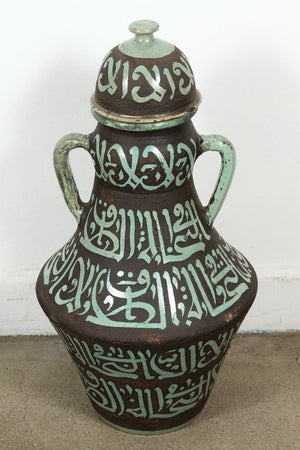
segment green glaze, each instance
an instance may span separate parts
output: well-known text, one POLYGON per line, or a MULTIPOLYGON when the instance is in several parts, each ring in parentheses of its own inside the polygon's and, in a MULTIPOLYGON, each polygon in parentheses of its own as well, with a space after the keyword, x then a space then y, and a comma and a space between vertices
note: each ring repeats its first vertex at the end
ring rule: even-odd
POLYGON ((92 253, 113 259, 119 262, 125 259, 130 260, 133 256, 149 265, 152 260, 159 264, 175 263, 186 260, 196 253, 204 251, 206 243, 210 240, 210 236, 206 231, 199 217, 193 200, 175 204, 172 210, 165 209, 161 211, 118 208, 114 205, 100 200, 96 201, 92 198, 93 204, 87 215, 80 239, 80 243, 92 253))
POLYGON ((43 272, 43 280, 56 304, 67 309, 71 315, 75 310, 88 322, 101 326, 113 327, 166 329, 168 323, 178 326, 190 326, 194 323, 204 321, 208 316, 215 317, 225 311, 238 301, 250 287, 253 273, 246 259, 236 250, 221 240, 216 248, 209 250, 211 235, 207 234, 196 211, 193 200, 175 204, 173 210, 147 211, 118 209, 113 205, 92 197, 92 203, 83 228, 79 234, 80 244, 72 239, 46 263, 43 272), (80 256, 82 245, 93 255, 101 256, 98 264, 80 256), (115 259, 124 269, 108 269, 106 263, 106 259, 115 259), (163 270, 148 269, 148 264, 163 265, 163 270), (141 261, 141 270, 136 269, 135 261, 141 261), (141 311, 143 318, 138 320, 141 311))
MULTIPOLYGON (((194 321, 202 321, 208 316, 214 317, 224 312, 240 299, 249 288, 252 277, 252 270, 246 259, 237 251, 221 240, 215 249, 208 251, 211 235, 204 226, 192 198, 182 203, 175 203, 172 208, 142 210, 119 208, 92 195, 85 222, 79 233, 79 244, 72 238, 62 250, 52 257, 44 267, 44 282, 57 305, 65 306, 69 314, 79 310, 86 321, 100 326, 165 329, 170 322, 176 326, 191 326, 194 321), (91 262, 89 258, 82 258, 79 246, 83 246, 93 255, 102 256, 97 264, 91 262), (107 269, 105 258, 114 259, 127 271, 107 269), (148 264, 165 265, 165 270, 148 270, 148 264), (143 269, 136 271, 131 265, 136 260, 141 261, 143 269), (137 320, 137 313, 142 311, 144 319, 137 320), (100 305, 99 296, 104 299, 100 305), (201 254, 206 254, 204 261, 201 254)), ((129 187, 133 190, 137 187, 149 192, 171 186, 180 187, 189 179, 198 152, 195 141, 191 139, 189 144, 167 145, 167 151, 164 155, 156 146, 149 145, 140 150, 136 145, 125 152, 120 144, 116 143, 111 146, 97 133, 94 138, 91 156, 98 161, 100 171, 96 173, 100 180, 119 188, 129 187), (148 182, 149 157, 151 161, 151 170, 155 183, 148 182), (119 164, 112 163, 110 152, 118 155, 119 164), (185 166, 174 167, 180 159, 185 161, 185 166), (138 163, 142 170, 137 174, 138 163)), ((68 161, 69 151, 77 146, 89 150, 88 135, 70 134, 61 139, 56 146, 54 158, 56 171, 67 205, 78 221, 83 208, 68 161)), ((200 152, 215 151, 221 154, 222 164, 217 185, 206 209, 206 221, 211 226, 222 205, 230 184, 235 164, 235 152, 229 141, 222 136, 203 136, 200 152)))
POLYGON ((153 33, 159 29, 159 26, 156 22, 148 20, 141 20, 132 23, 129 27, 130 31, 136 34, 135 38, 130 40, 126 41, 119 45, 119 50, 123 53, 127 55, 132 57, 143 58, 158 58, 163 57, 168 55, 174 51, 175 47, 171 44, 165 41, 154 38, 153 33))
POLYGON ((76 133, 72 133, 61 138, 56 144, 54 152, 54 165, 57 177, 62 191, 67 205, 74 216, 77 222, 79 222, 83 207, 73 175, 69 162, 69 154, 70 150, 80 147, 89 150, 89 139, 87 135, 76 133))
POLYGON ((130 29, 136 36, 111 50, 104 59, 97 78, 95 92, 91 100, 92 114, 100 124, 90 136, 76 133, 65 136, 55 145, 54 158, 56 174, 67 205, 79 225, 70 240, 44 264, 37 281, 37 294, 42 307, 64 342, 77 368, 91 403, 104 420, 117 429, 135 434, 159 434, 180 429, 202 409, 212 389, 231 341, 255 296, 257 282, 254 270, 244 256, 224 241, 212 225, 223 203, 231 182, 235 166, 235 150, 227 139, 219 135, 199 136, 191 122, 178 126, 192 118, 202 98, 196 88, 192 70, 184 54, 174 46, 153 36, 159 25, 151 20, 131 23, 130 29), (192 178, 194 163, 199 156, 208 151, 218 152, 221 158, 221 168, 215 188, 207 206, 203 206, 197 196, 192 178), (94 187, 88 202, 81 201, 69 162, 69 152, 77 146, 87 150, 93 159, 95 170, 94 187), (153 131, 169 129, 158 133, 153 131))
POLYGON ((120 379, 125 382, 131 382, 131 380, 167 380, 171 383, 173 379, 186 375, 190 375, 200 369, 201 373, 212 366, 227 349, 230 342, 238 326, 237 325, 229 330, 221 333, 215 339, 199 340, 187 347, 176 347, 176 343, 162 354, 147 348, 140 350, 111 345, 106 348, 97 343, 93 344, 89 344, 83 339, 73 336, 69 333, 56 327, 57 330, 63 339, 69 351, 80 361, 81 365, 96 373, 100 376, 109 377, 112 379, 120 379))
MULTIPOLYGON (((96 101, 95 94, 91 99, 92 114, 99 122, 112 127, 132 131, 139 131, 156 130, 175 126, 192 117, 201 101, 201 95, 195 88, 195 82, 192 70, 184 54, 175 52, 171 65, 163 60, 159 64, 157 60, 145 56, 144 49, 142 52, 145 57, 145 62, 138 64, 129 57, 120 58, 120 53, 116 53, 112 50, 105 58, 100 70, 97 81, 97 88, 98 94, 111 97, 112 105, 116 102, 116 108, 104 107, 96 101), (138 105, 157 104, 157 115, 151 113, 147 115, 147 107, 138 114, 118 113, 118 103, 125 101, 138 105), (159 105, 163 105, 167 102, 171 106, 174 98, 182 98, 186 108, 171 109, 159 114, 160 109, 159 105), (194 91, 193 97, 187 106, 186 97, 191 95, 194 91)), ((139 39, 145 39, 145 35, 139 35, 139 39)), ((145 45, 138 41, 143 50, 145 45)), ((153 43, 159 41, 153 39, 153 43)))
MULTIPOLYGON (((69 154, 70 150, 79 147, 89 150, 89 140, 88 136, 77 133, 73 133, 65 136, 59 140, 55 147, 54 154, 54 165, 57 177, 67 205, 78 222, 79 222, 83 207, 69 162, 69 154)), ((235 151, 230 141, 224 137, 217 135, 202 136, 203 141, 201 145, 201 151, 204 153, 208 151, 216 151, 221 155, 222 163, 218 181, 207 207, 206 208, 206 216, 207 222, 211 227, 215 219, 222 206, 231 183, 235 168, 235 151)), ((184 177, 179 174, 176 179, 172 172, 172 158, 168 163, 156 147, 150 145, 143 151, 154 152, 157 154, 162 168, 167 171, 168 175, 163 182, 156 186, 146 185, 142 179, 138 177, 129 166, 124 152, 119 144, 113 144, 114 151, 118 146, 120 157, 120 161, 122 168, 127 175, 129 184, 134 188, 135 186, 142 185, 144 189, 152 191, 162 186, 166 187, 175 180, 175 185, 179 188, 190 176, 191 170, 196 157, 195 148, 195 143, 191 140, 192 147, 190 148, 184 144, 178 144, 177 151, 182 151, 187 154, 189 161, 189 170, 184 177)), ((112 177, 111 172, 107 172, 103 162, 103 153, 110 150, 106 148, 106 140, 101 141, 101 137, 98 133, 95 138, 96 148, 96 153, 100 163, 101 171, 97 176, 116 186, 124 187, 124 183, 118 182, 112 177)), ((174 151, 173 146, 169 150, 171 156, 174 151)), ((136 157, 138 162, 139 156, 137 152, 136 157)), ((138 153, 139 148, 135 148, 138 153)))
POLYGON ((221 156, 222 164, 217 184, 206 209, 206 216, 207 222, 211 227, 215 219, 222 206, 231 183, 235 168, 235 150, 229 140, 222 136, 216 135, 212 135, 208 136, 201 136, 203 140, 201 147, 203 153, 209 151, 217 151, 221 156))
POLYGON ((185 56, 181 54, 173 61, 171 69, 167 64, 149 64, 149 59, 146 64, 141 64, 137 65, 129 59, 124 62, 111 52, 106 57, 102 65, 97 82, 97 87, 101 93, 106 92, 112 97, 115 96, 118 98, 131 100, 135 103, 140 104, 144 104, 153 101, 160 103, 164 100, 168 99, 172 100, 176 94, 182 96, 183 98, 189 94, 195 83, 193 74, 190 66, 185 56), (141 94, 144 89, 142 84, 146 84, 148 93, 141 94), (135 83, 131 90, 128 87, 130 81, 135 83), (164 83, 167 79, 168 84, 164 83))
POLYGON ((89 344, 83 339, 72 335, 56 326, 57 331, 65 343, 76 364, 88 395, 96 408, 118 415, 130 415, 136 418, 146 418, 163 420, 178 416, 195 407, 199 402, 207 398, 216 379, 217 374, 232 338, 239 325, 237 324, 229 330, 222 332, 214 339, 200 340, 194 344, 187 347, 175 347, 161 353, 150 349, 138 350, 132 350, 127 347, 117 347, 110 345, 107 349, 97 343, 89 344), (148 380, 146 385, 143 380, 148 380))
POLYGON ((97 133, 92 141, 93 147, 90 152, 93 157, 99 163, 99 169, 95 172, 98 178, 116 187, 123 188, 129 188, 134 191, 138 189, 150 192, 160 189, 167 189, 171 187, 179 187, 186 183, 191 176, 194 163, 198 155, 198 150, 197 145, 194 139, 190 138, 188 145, 182 142, 175 145, 168 144, 166 149, 164 150, 152 144, 139 147, 135 145, 130 148, 125 150, 119 142, 109 143, 104 139, 100 133, 97 133), (111 162, 117 156, 118 164, 111 162))

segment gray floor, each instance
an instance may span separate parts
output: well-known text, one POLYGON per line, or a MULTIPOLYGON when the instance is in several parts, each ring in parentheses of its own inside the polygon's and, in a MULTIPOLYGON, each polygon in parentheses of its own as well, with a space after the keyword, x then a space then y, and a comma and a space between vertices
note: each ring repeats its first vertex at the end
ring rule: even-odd
POLYGON ((287 333, 271 335, 238 335, 235 339, 220 372, 217 382, 204 410, 190 425, 177 432, 155 436, 137 436, 117 431, 102 421, 91 407, 71 360, 57 337, 0 338, 0 404, 0 450, 53 449, 71 450, 106 449, 188 449, 273 449, 300 449, 300 333, 287 333))

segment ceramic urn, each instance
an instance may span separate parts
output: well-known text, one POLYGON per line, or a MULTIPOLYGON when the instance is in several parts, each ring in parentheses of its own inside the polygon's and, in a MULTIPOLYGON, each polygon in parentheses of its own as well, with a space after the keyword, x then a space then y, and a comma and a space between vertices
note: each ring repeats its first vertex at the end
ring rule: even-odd
POLYGON ((161 433, 175 430, 185 425, 201 411, 209 396, 231 341, 255 298, 257 287, 256 273, 246 258, 222 238, 213 225, 229 188, 235 166, 235 151, 230 141, 219 135, 202 135, 196 131, 191 120, 202 99, 195 86, 193 72, 185 55, 174 45, 153 36, 159 25, 152 21, 137 21, 129 26, 135 36, 113 48, 105 57, 100 68, 91 102, 92 113, 97 122, 95 130, 88 135, 74 133, 64 136, 56 145, 54 153, 55 170, 67 205, 77 221, 77 228, 67 243, 46 262, 39 275, 37 283, 37 297, 43 309, 65 344, 76 366, 91 404, 103 419, 118 429, 135 433, 161 433), (193 167, 196 160, 209 151, 218 152, 222 161, 220 173, 208 205, 202 205, 194 188, 193 167), (94 185, 89 201, 84 203, 80 198, 69 163, 69 152, 78 146, 88 152, 94 163, 94 185))

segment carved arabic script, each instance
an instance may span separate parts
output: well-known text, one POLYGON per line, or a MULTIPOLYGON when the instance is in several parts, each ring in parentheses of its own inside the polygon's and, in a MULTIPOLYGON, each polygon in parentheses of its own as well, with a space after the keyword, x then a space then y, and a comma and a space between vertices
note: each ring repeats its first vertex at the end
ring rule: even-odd
MULTIPOLYGON (((160 243, 160 254, 154 240, 149 248, 149 240, 133 242, 125 251, 125 234, 121 225, 112 226, 116 223, 116 217, 125 217, 126 211, 109 210, 108 218, 110 226, 105 230, 103 215, 97 224, 91 225, 91 229, 96 232, 95 239, 88 248, 98 254, 119 260, 119 256, 128 260, 134 255, 133 262, 140 257, 146 265, 140 269, 127 263, 127 270, 107 268, 105 264, 94 263, 91 258, 83 259, 78 250, 78 244, 73 239, 46 263, 43 272, 45 285, 49 286, 49 293, 53 295, 57 305, 64 305, 70 314, 75 311, 87 321, 98 325, 116 327, 154 328, 165 329, 167 324, 191 326, 194 321, 198 321, 207 316, 216 316, 237 302, 248 289, 252 274, 251 269, 246 259, 237 251, 221 240, 216 248, 208 252, 202 261, 199 257, 189 259, 197 245, 195 252, 203 252, 204 244, 200 241, 196 244, 200 228, 197 221, 190 223, 186 228, 181 221, 181 209, 177 207, 178 219, 171 230, 169 238, 177 244, 172 251, 163 253, 164 239, 160 243), (164 270, 160 271, 147 268, 147 263, 158 256, 156 263, 164 264, 164 270), (187 235, 186 254, 182 251, 184 241, 180 237, 183 232, 187 235), (175 264, 184 260, 188 260, 185 265, 175 264), (195 244, 192 242, 193 232, 195 244)), ((82 245, 88 244, 84 235, 81 240, 82 245)), ((149 231, 149 236, 159 229, 149 231)), ((141 223, 141 215, 136 222, 141 223)), ((131 219, 130 226, 136 223, 131 219)))
POLYGON ((180 187, 190 178, 195 160, 197 156, 197 145, 194 139, 190 138, 190 144, 180 143, 176 145, 168 144, 166 151, 162 152, 156 145, 147 145, 142 149, 136 146, 131 147, 129 150, 125 151, 121 145, 117 143, 109 145, 105 139, 98 133, 93 140, 93 146, 90 152, 96 162, 95 167, 98 178, 115 186, 122 188, 129 188, 133 190, 138 189, 148 191, 153 191, 162 188, 166 189, 172 186, 176 187, 180 187))
POLYGON ((89 344, 83 339, 79 339, 60 329, 56 328, 66 345, 76 364, 90 399, 98 406, 117 415, 129 414, 135 417, 148 418, 167 418, 176 416, 192 408, 200 401, 205 400, 212 388, 218 372, 231 340, 239 325, 238 323, 235 327, 218 335, 216 339, 202 340, 188 347, 174 348, 159 354, 149 349, 143 351, 111 346, 106 348, 99 344, 89 344), (130 384, 134 380, 149 380, 151 388, 139 388, 136 383, 130 384), (171 384, 161 383, 162 380, 170 380, 171 384), (181 384, 177 384, 179 377, 181 384))
POLYGON ((123 259, 129 260, 134 257, 147 263, 154 261, 158 264, 183 261, 197 252, 203 252, 205 248, 205 243, 210 240, 210 236, 203 226, 193 200, 175 204, 171 211, 166 208, 161 211, 149 210, 144 211, 131 209, 119 208, 112 204, 96 199, 92 196, 92 205, 87 216, 80 241, 85 248, 96 254, 119 261, 123 259))
POLYGON ((185 57, 182 54, 179 61, 174 61, 171 68, 166 67, 160 68, 155 64, 151 67, 147 67, 143 64, 136 66, 131 66, 129 61, 122 62, 121 60, 117 60, 109 53, 103 64, 97 80, 97 85, 100 92, 107 92, 110 96, 118 95, 123 99, 129 97, 138 104, 142 104, 150 101, 154 101, 159 103, 166 97, 172 100, 176 92, 184 96, 188 94, 194 84, 194 79, 192 71, 185 57))

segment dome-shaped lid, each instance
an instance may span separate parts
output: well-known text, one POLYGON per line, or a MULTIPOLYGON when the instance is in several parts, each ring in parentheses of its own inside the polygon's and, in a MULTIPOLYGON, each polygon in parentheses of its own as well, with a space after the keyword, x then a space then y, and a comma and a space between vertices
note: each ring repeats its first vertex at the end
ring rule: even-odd
POLYGON ((158 30, 159 26, 155 21, 141 20, 132 23, 129 28, 135 35, 135 37, 113 48, 104 59, 97 79, 95 91, 91 101, 93 115, 100 122, 112 127, 128 130, 139 131, 165 128, 177 125, 189 119, 196 111, 201 100, 200 93, 196 90, 193 73, 185 55, 172 44, 154 37, 153 33, 158 30))

